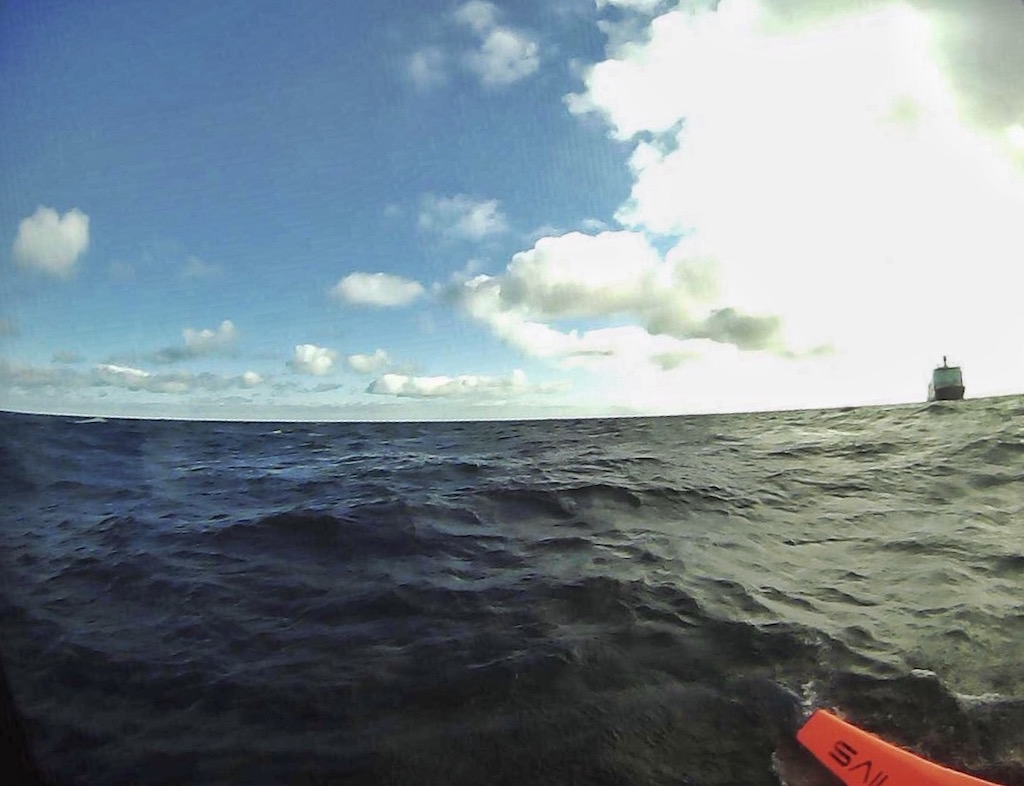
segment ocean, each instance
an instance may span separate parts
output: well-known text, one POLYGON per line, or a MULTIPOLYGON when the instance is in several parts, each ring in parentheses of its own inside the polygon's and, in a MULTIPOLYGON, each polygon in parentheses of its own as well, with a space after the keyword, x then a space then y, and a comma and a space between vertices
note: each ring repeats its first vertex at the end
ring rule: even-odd
POLYGON ((833 783, 793 742, 794 728, 811 708, 826 707, 922 755, 1005 784, 1024 784, 1024 397, 888 407, 667 418, 435 423, 233 423, 0 415, 0 653, 35 761, 53 784, 814 784, 833 783))

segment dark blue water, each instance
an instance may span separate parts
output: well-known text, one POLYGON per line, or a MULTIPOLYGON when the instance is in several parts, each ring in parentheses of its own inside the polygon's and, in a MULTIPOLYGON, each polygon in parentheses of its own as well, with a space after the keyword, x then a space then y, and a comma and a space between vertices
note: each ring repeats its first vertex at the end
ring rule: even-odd
POLYGON ((807 784, 828 782, 790 741, 799 716, 814 706, 835 707, 860 724, 933 758, 1008 784, 1024 784, 1024 399, 1005 398, 906 407, 682 418, 447 424, 286 424, 108 420, 0 415, 0 650, 38 762, 55 783, 384 783, 807 784))

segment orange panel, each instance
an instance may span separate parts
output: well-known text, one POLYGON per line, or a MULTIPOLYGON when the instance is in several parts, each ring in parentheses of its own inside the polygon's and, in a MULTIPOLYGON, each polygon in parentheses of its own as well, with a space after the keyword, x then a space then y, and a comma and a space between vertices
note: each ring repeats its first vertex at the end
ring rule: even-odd
POLYGON ((823 710, 817 710, 797 733, 797 738, 815 757, 848 786, 997 786, 991 782, 949 769, 919 757, 854 726, 823 710))

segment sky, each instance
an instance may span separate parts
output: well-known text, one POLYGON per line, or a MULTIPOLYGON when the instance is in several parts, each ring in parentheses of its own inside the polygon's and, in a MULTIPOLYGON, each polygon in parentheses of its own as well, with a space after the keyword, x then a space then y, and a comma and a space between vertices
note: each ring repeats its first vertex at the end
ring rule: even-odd
POLYGON ((464 419, 724 412, 923 401, 932 369, 945 356, 962 367, 968 396, 1024 394, 1024 2, 1017 0, 484 0, 442 0, 81 2, 39 0, 0 7, 0 409, 85 415, 286 420, 464 419))

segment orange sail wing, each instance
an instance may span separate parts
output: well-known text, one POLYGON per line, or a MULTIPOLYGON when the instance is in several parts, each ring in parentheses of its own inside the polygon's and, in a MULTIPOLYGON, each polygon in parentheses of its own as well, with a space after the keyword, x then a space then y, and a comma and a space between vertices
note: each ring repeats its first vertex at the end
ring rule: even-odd
POLYGON ((823 710, 817 710, 797 733, 798 741, 847 786, 997 786, 991 782, 943 767, 884 741, 876 736, 858 728, 823 710))

